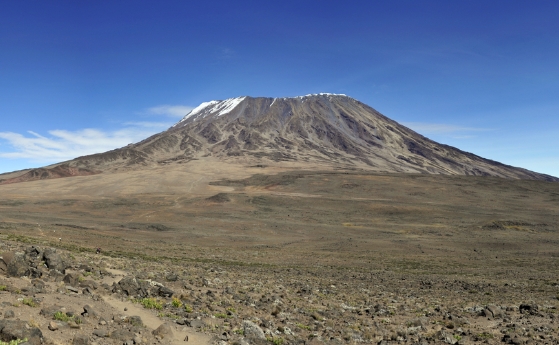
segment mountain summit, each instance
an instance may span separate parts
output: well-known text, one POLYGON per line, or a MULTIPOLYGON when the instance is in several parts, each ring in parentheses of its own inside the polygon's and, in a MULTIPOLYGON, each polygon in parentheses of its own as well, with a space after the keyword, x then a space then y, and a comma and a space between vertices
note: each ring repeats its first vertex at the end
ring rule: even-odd
POLYGON ((138 143, 104 153, 81 157, 45 168, 39 174, 36 169, 26 172, 27 176, 20 176, 18 181, 41 178, 58 177, 67 171, 66 175, 78 175, 140 168, 155 165, 177 165, 209 157, 246 164, 280 164, 287 161, 303 165, 309 164, 342 169, 359 169, 383 172, 494 176, 509 178, 559 181, 558 178, 506 165, 465 152, 453 147, 437 143, 384 116, 369 106, 345 95, 323 93, 289 98, 238 97, 220 101, 204 102, 167 130, 152 136, 138 143))

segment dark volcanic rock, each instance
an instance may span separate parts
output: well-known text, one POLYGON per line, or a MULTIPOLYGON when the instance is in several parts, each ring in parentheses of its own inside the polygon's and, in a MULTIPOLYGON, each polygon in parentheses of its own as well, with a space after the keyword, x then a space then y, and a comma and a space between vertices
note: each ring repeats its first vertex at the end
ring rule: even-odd
POLYGON ((140 286, 137 281, 136 278, 132 277, 126 277, 122 279, 118 282, 118 284, 119 288, 128 295, 131 296, 136 296, 139 294, 140 290, 140 286))
POLYGON ((40 345, 43 336, 41 331, 37 328, 33 327, 28 327, 26 321, 14 320, 0 320, 0 340, 7 342, 19 339, 27 339, 27 342, 34 345, 40 345))
POLYGON ((55 251, 57 250, 53 248, 46 248, 43 255, 46 263, 47 267, 52 270, 56 270, 60 272, 65 273, 66 265, 63 261, 59 254, 55 251))
POLYGON ((16 277, 20 277, 28 275, 30 271, 29 263, 24 253, 18 252, 13 254, 13 256, 7 264, 7 271, 8 275, 16 277))

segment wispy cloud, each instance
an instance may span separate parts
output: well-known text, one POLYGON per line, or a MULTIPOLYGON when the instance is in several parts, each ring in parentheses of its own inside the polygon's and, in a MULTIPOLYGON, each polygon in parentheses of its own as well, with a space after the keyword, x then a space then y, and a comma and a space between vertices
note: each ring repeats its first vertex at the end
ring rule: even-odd
POLYGON ((74 131, 60 130, 54 130, 48 131, 48 135, 41 135, 33 131, 29 131, 24 135, 19 133, 9 132, 0 132, 0 138, 7 142, 9 149, 0 151, 0 158, 17 159, 27 159, 33 162, 44 163, 52 163, 72 159, 79 156, 103 152, 130 144, 141 140, 160 131, 162 127, 154 126, 144 126, 140 125, 130 126, 114 131, 105 131, 91 128, 74 131))
MULTIPOLYGON (((90 128, 71 131, 62 129, 49 130, 46 134, 30 130, 25 133, 5 132, 0 132, 0 159, 23 160, 40 164, 53 163, 71 159, 85 155, 103 152, 128 145, 142 140, 152 135, 165 130, 174 124, 176 120, 167 121, 132 121, 121 123, 121 129, 109 130, 90 128)), ((184 105, 160 105, 146 109, 138 114, 142 116, 164 116, 174 118, 179 118, 184 116, 194 108, 184 105)))
POLYGON ((161 115, 173 117, 183 117, 191 111, 194 107, 183 105, 158 105, 160 106, 152 107, 147 109, 147 113, 150 115, 161 115))
POLYGON ((460 133, 460 135, 456 135, 456 137, 468 138, 472 136, 463 134, 469 132, 474 132, 491 131, 492 129, 485 128, 469 127, 453 125, 436 123, 407 122, 404 122, 403 125, 419 133, 424 134, 456 134, 460 133))
POLYGON ((141 121, 137 121, 135 122, 125 122, 124 125, 129 126, 157 129, 166 129, 172 126, 175 123, 167 122, 161 122, 141 121))

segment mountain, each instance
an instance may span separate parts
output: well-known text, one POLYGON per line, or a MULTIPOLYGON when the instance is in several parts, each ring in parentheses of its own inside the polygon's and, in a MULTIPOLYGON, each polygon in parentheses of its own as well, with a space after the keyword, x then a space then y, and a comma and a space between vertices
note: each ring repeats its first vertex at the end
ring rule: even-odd
POLYGON ((323 93, 290 98, 241 97, 203 103, 166 131, 154 135, 138 143, 103 153, 86 156, 44 168, 27 171, 20 176, 7 178, 0 183, 9 183, 46 178, 94 174, 142 168, 148 166, 179 166, 191 161, 210 158, 246 164, 280 164, 288 162, 303 166, 308 165, 344 169, 359 169, 382 172, 493 176, 516 179, 527 179, 559 181, 558 178, 506 165, 465 152, 453 147, 437 143, 388 118, 369 106, 345 95, 323 93))

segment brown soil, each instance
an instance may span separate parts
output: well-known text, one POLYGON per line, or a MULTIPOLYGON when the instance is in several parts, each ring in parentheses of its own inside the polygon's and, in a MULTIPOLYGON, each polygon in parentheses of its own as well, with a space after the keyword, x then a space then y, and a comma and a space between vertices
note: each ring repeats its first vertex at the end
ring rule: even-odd
MULTIPOLYGON (((0 231, 6 240, 25 241, 88 253, 100 246, 107 260, 120 260, 113 266, 128 273, 163 278, 166 272, 176 272, 197 312, 206 325, 219 320, 219 324, 203 329, 209 335, 232 334, 226 343, 235 343, 240 321, 259 319, 264 330, 292 329, 294 334, 273 333, 287 343, 308 342, 340 343, 385 341, 444 343, 447 336, 463 343, 510 341, 556 343, 558 338, 556 319, 559 258, 557 235, 559 223, 559 184, 539 181, 511 180, 490 177, 390 174, 350 171, 300 170, 220 164, 208 166, 186 164, 182 170, 149 170, 0 186, 0 231), (423 317, 427 320, 421 331, 409 331, 414 319, 423 317), (234 319, 215 319, 229 308, 236 310, 234 319), (275 295, 281 300, 281 313, 272 315, 275 295), (484 310, 496 305, 503 313, 489 316, 484 310), (537 306, 532 314, 518 308, 521 304, 537 306), (217 297, 207 298, 206 292, 213 289, 217 297)), ((117 304, 118 295, 106 299, 117 304)))

